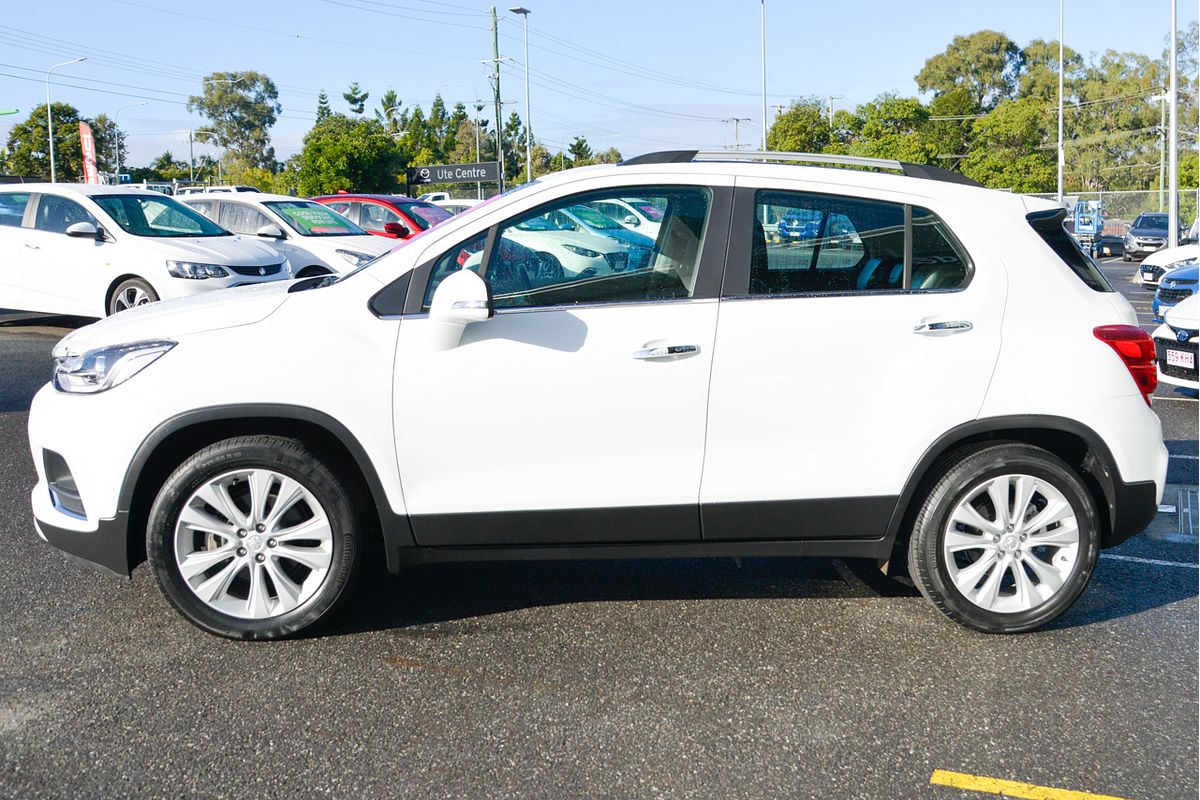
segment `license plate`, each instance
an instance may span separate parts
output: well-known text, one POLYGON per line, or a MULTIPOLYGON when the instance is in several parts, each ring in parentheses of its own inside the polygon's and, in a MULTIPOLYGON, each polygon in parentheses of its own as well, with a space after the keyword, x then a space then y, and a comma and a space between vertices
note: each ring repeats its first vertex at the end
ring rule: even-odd
POLYGON ((1168 365, 1180 367, 1188 369, 1195 369, 1196 363, 1195 358, 1196 354, 1191 352, 1167 349, 1166 354, 1166 361, 1168 365))

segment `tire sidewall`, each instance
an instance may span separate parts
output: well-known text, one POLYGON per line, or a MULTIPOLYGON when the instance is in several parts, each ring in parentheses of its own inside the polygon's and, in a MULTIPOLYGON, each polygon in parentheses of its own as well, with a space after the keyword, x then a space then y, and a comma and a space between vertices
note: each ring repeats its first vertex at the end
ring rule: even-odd
POLYGON ((1100 533, 1098 514, 1090 493, 1070 468, 1049 453, 1039 456, 1031 453, 1032 448, 1022 447, 1023 454, 1016 456, 1004 448, 991 449, 967 458, 951 469, 935 489, 927 512, 919 522, 920 553, 930 585, 944 606, 943 610, 962 624, 984 632, 1021 632, 1039 627, 1056 618, 1072 605, 1087 586, 1098 558, 1100 533), (1027 611, 1012 613, 990 612, 976 605, 963 595, 951 579, 942 552, 946 527, 953 512, 971 490, 988 480, 1007 474, 1024 474, 1047 481, 1064 495, 1074 510, 1079 530, 1079 552, 1073 570, 1053 598, 1027 611))
POLYGON ((284 447, 274 447, 256 436, 257 441, 226 440, 203 450, 185 461, 165 482, 152 506, 147 523, 147 555, 154 575, 163 593, 176 609, 192 623, 207 631, 224 637, 244 639, 268 639, 289 636, 311 625, 332 609, 349 585, 357 560, 353 512, 349 498, 330 471, 296 441, 277 439, 284 447), (184 505, 200 487, 217 476, 233 471, 254 468, 270 469, 296 480, 315 496, 329 519, 333 536, 332 560, 324 581, 311 598, 298 608, 279 616, 261 620, 236 617, 219 612, 204 603, 191 589, 182 575, 175 560, 175 528, 184 505))
POLYGON ((108 306, 108 315, 113 316, 121 310, 116 308, 116 303, 117 299, 125 289, 135 285, 148 295, 151 303, 156 302, 160 299, 157 293, 154 289, 146 280, 139 278, 131 278, 123 281, 116 287, 109 299, 108 306))

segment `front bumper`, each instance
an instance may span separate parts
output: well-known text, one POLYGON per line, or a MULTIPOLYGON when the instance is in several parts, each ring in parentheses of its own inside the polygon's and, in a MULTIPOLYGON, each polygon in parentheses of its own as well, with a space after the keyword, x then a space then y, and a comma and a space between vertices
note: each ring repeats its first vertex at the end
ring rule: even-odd
POLYGON ((49 383, 38 392, 31 405, 28 425, 30 448, 38 479, 29 497, 38 536, 63 552, 114 574, 129 576, 131 568, 128 539, 128 509, 118 508, 126 470, 148 433, 147 421, 161 419, 162 413, 123 386, 95 395, 71 395, 57 391, 49 383), (45 462, 47 450, 60 455, 75 484, 84 514, 72 514, 54 500, 45 462))

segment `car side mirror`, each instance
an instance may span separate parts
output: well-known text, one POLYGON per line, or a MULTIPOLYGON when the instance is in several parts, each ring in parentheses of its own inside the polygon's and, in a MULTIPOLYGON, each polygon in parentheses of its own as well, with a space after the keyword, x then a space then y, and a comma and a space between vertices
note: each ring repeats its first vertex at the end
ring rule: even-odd
POLYGON ((485 321, 493 316, 494 309, 488 285, 477 273, 469 269, 461 269, 444 278, 435 291, 431 301, 429 314, 430 326, 430 348, 436 350, 448 350, 457 346, 467 325, 472 323, 485 321))
POLYGON ((68 227, 65 232, 68 236, 79 238, 88 238, 96 240, 103 240, 104 234, 93 223, 82 221, 73 224, 68 227))
POLYGON ((285 238, 285 233, 276 225, 272 224, 268 224, 260 227, 256 230, 255 235, 260 237, 276 239, 281 239, 285 238))
POLYGON ((401 238, 407 238, 410 234, 410 229, 402 223, 398 222, 386 222, 383 227, 384 232, 401 238))
POLYGON ((625 216, 623 220, 624 224, 636 227, 640 225, 640 221, 638 219, 635 215, 630 214, 625 216))

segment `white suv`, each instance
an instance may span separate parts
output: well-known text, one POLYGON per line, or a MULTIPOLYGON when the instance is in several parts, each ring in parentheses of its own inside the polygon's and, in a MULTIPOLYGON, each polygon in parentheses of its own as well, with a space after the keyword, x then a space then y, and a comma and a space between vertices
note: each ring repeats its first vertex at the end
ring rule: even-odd
POLYGON ((33 401, 28 427, 38 480, 31 499, 38 532, 55 547, 121 575, 145 557, 169 601, 194 625, 229 638, 273 638, 301 631, 334 609, 364 559, 401 567, 436 560, 818 555, 874 559, 894 573, 906 564, 919 589, 944 615, 990 633, 1030 630, 1062 614, 1084 590, 1102 548, 1118 544, 1149 523, 1163 489, 1168 456, 1148 398, 1155 385, 1154 346, 1130 307, 1063 230, 1064 209, 1041 200, 978 188, 945 171, 895 162, 818 156, 686 152, 656 154, 546 177, 433 228, 369 266, 344 275, 160 305, 79 329, 56 346, 54 379, 33 401), (664 211, 651 254, 636 268, 587 276, 541 269, 533 251, 510 238, 523 222, 574 204, 637 196, 664 211), (789 246, 768 244, 762 222, 791 214, 817 221, 815 237, 789 246), (806 161, 850 163, 854 170, 791 164, 806 161))
POLYGON ((26 184, 0 188, 0 307, 56 314, 101 317, 146 303, 240 285, 280 281, 292 278, 287 261, 264 242, 232 234, 175 200, 155 191, 113 186, 58 184, 26 184))

